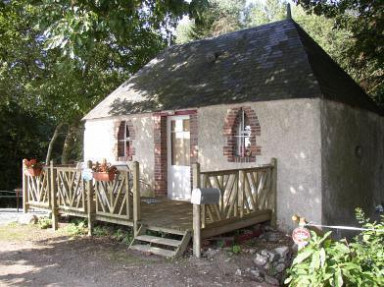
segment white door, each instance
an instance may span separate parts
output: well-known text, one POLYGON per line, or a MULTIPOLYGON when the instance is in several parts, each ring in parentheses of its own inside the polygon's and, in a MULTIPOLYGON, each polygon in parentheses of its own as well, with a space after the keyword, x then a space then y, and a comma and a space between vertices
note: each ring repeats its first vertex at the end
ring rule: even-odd
POLYGON ((173 116, 167 118, 167 124, 168 144, 167 148, 168 156, 168 198, 175 200, 190 200, 191 195, 190 154, 190 127, 189 116, 173 116))

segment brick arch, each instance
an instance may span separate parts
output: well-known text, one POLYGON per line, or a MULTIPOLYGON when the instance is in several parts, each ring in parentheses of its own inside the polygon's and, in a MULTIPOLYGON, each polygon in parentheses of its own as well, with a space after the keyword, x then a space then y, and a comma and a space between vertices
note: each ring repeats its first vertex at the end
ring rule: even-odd
POLYGON ((257 145, 256 140, 256 136, 260 136, 261 132, 260 124, 255 112, 251 107, 247 106, 248 107, 238 107, 228 110, 223 129, 223 133, 226 139, 226 145, 223 150, 223 155, 227 157, 228 162, 256 162, 256 156, 261 154, 261 147, 257 145), (248 156, 238 156, 235 154, 236 132, 236 128, 239 123, 239 116, 243 110, 249 121, 251 128, 251 136, 250 140, 251 144, 251 154, 248 156))

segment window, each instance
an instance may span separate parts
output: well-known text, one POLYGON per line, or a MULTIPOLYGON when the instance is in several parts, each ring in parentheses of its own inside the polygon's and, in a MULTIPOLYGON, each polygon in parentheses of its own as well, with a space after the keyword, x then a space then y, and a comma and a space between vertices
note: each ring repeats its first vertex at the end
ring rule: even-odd
POLYGON ((122 121, 120 124, 118 131, 118 143, 117 150, 118 160, 132 160, 132 156, 134 155, 132 141, 133 137, 133 128, 132 124, 128 121, 122 121))
POLYGON ((177 120, 171 120, 171 165, 186 166, 190 166, 190 123, 189 119, 177 120))
POLYGON ((240 110, 236 123, 237 126, 235 128, 236 134, 235 136, 236 140, 234 146, 234 155, 238 157, 242 157, 251 156, 251 127, 248 118, 245 113, 244 110, 240 110))
POLYGON ((224 125, 224 130, 223 130, 227 145, 223 149, 223 155, 226 156, 229 162, 256 162, 256 156, 261 154, 261 147, 256 145, 256 136, 260 136, 260 125, 257 117, 254 111, 251 107, 236 107, 228 110, 224 125))

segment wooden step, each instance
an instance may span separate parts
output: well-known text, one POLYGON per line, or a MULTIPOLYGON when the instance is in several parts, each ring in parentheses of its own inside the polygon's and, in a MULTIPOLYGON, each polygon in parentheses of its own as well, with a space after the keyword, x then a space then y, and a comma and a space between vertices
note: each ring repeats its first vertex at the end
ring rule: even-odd
POLYGON ((181 242, 180 240, 177 240, 159 237, 147 235, 140 235, 135 237, 135 240, 137 240, 151 243, 164 245, 169 246, 176 247, 180 246, 181 242))
POLYGON ((169 258, 174 257, 176 253, 175 251, 169 250, 151 246, 149 245, 132 245, 131 244, 130 249, 136 250, 141 252, 153 254, 169 258))
POLYGON ((163 227, 149 226, 145 226, 146 230, 150 230, 153 231, 166 233, 179 235, 184 237, 185 231, 181 231, 176 229, 167 228, 163 227))

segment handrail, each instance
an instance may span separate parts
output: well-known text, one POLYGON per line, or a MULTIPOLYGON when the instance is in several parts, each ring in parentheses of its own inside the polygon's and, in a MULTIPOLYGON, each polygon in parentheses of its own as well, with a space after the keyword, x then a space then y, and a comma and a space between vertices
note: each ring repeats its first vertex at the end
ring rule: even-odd
POLYGON ((217 174, 220 175, 224 174, 237 172, 240 170, 245 171, 260 170, 264 170, 269 169, 274 167, 273 164, 264 164, 266 165, 254 166, 256 167, 251 167, 236 169, 215 170, 213 171, 201 171, 200 174, 208 175, 207 174, 213 175, 217 174))

